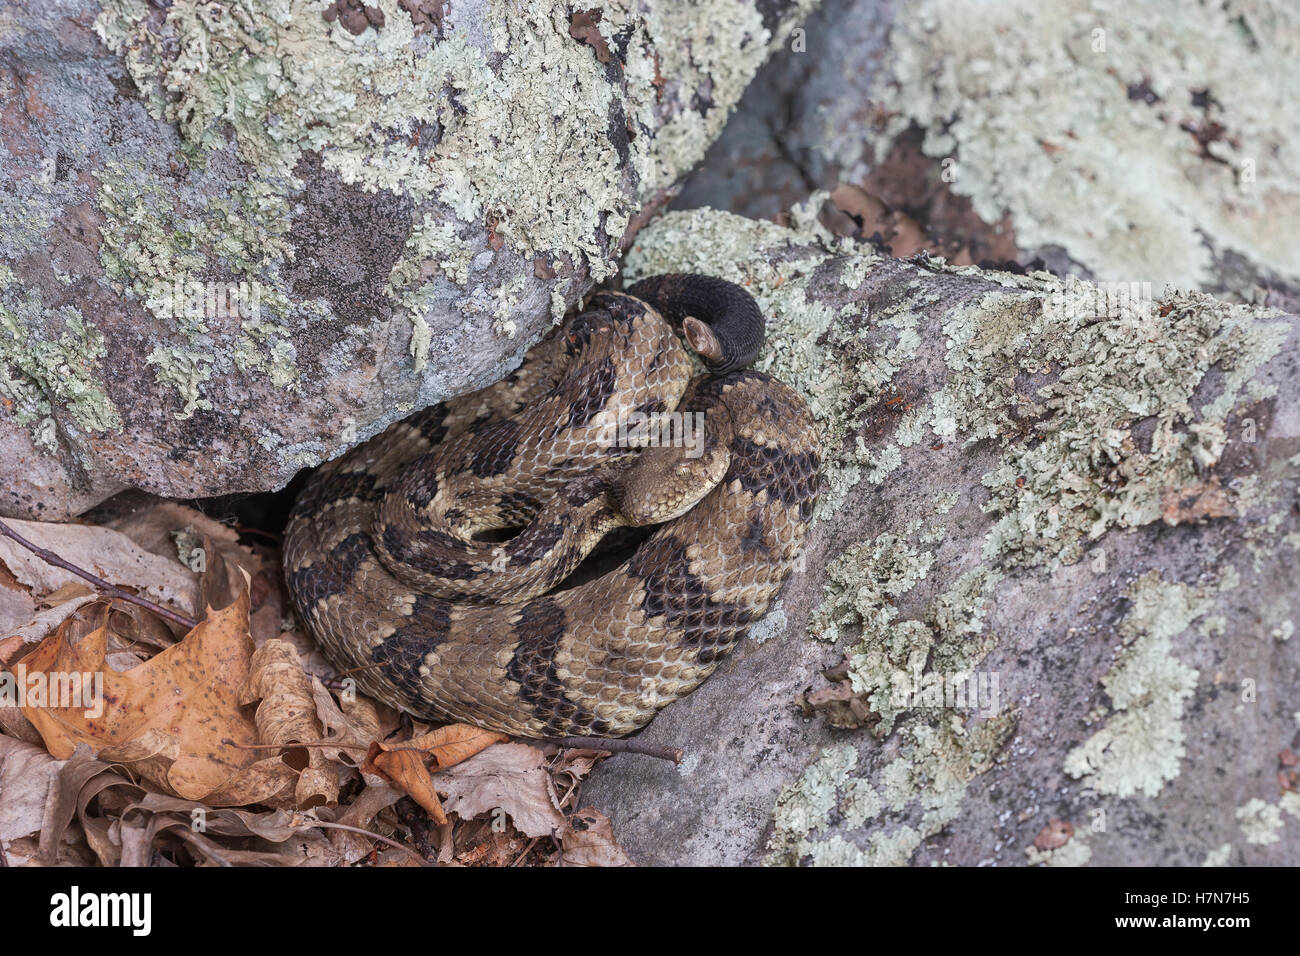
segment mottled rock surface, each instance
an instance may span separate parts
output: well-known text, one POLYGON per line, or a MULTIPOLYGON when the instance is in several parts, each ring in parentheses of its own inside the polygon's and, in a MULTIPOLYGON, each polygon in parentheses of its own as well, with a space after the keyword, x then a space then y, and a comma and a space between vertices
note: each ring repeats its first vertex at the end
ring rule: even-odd
POLYGON ((1300 215, 1300 186, 1293 172, 1300 161, 1300 75, 1291 67, 1300 44, 1300 11, 1286 0, 1233 0, 1217 5, 1189 7, 1178 0, 1152 0, 1139 5, 1064 0, 984 5, 955 0, 828 0, 804 23, 802 43, 777 53, 749 87, 737 112, 673 205, 679 209, 712 206, 755 218, 772 218, 816 190, 855 185, 924 227, 948 257, 976 262, 1016 260, 1103 281, 1169 283, 1296 311, 1300 308, 1300 256, 1291 225, 1300 215))
POLYGON ((498 379, 563 311, 614 270, 623 245, 717 134, 748 81, 811 3, 722 0, 691 8, 664 2, 611 3, 575 22, 563 6, 504 2, 331 4, 318 0, 249 0, 240 4, 70 0, 64 4, 0 4, 0 225, 0 514, 62 518, 130 485, 167 496, 201 496, 273 488, 419 407, 498 379))
POLYGON ((794 574, 781 604, 699 690, 658 715, 642 737, 688 751, 682 767, 624 754, 603 765, 583 797, 609 814, 628 853, 641 863, 1276 864, 1300 859, 1300 797, 1295 776, 1300 687, 1300 318, 1186 293, 1119 299, 1088 283, 889 259, 824 231, 810 210, 795 210, 795 230, 708 211, 671 214, 641 233, 628 265, 633 276, 671 269, 710 271, 749 286, 773 323, 761 366, 801 389, 814 404, 826 441, 825 489, 802 572, 794 574))

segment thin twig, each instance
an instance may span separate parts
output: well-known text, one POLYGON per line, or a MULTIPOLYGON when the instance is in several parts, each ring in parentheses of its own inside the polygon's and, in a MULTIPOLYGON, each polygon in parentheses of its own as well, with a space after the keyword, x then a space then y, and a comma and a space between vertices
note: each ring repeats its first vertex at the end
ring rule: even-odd
POLYGON ((379 841, 406 853, 415 859, 422 866, 430 866, 429 862, 410 847, 374 832, 353 826, 322 821, 312 821, 308 824, 304 824, 298 828, 309 829, 316 827, 337 829, 357 833, 379 841))
POLYGON ((239 534, 246 534, 264 537, 279 546, 283 536, 257 528, 238 525, 233 529, 239 534))
POLYGON ((569 737, 519 738, 521 741, 556 745, 566 749, 583 749, 601 751, 612 753, 630 753, 646 755, 680 764, 684 752, 680 748, 658 746, 631 739, 570 736, 569 737))
POLYGON ((70 572, 84 579, 109 596, 143 607, 162 617, 188 629, 192 629, 198 625, 196 620, 168 609, 147 599, 117 587, 81 568, 72 564, 51 551, 40 547, 25 539, 5 523, 0 520, 0 534, 11 539, 47 563, 70 572))
MULTIPOLYGON (((661 746, 625 739, 572 736, 570 737, 540 738, 518 737, 514 739, 531 744, 552 744, 564 749, 580 749, 611 753, 631 753, 649 756, 680 764, 684 752, 678 748, 661 746)), ((270 749, 290 749, 294 747, 313 748, 331 748, 343 750, 367 750, 367 747, 329 741, 299 741, 283 744, 241 744, 229 738, 222 738, 222 743, 233 748, 249 750, 270 749)))
POLYGON ((540 837, 532 839, 523 852, 511 865, 512 868, 520 865, 538 843, 540 839, 540 837))
POLYGON ((221 743, 232 748, 246 750, 258 750, 306 748, 324 748, 344 750, 367 751, 369 747, 361 745, 352 745, 328 741, 299 741, 277 744, 241 744, 230 738, 222 738, 221 743))

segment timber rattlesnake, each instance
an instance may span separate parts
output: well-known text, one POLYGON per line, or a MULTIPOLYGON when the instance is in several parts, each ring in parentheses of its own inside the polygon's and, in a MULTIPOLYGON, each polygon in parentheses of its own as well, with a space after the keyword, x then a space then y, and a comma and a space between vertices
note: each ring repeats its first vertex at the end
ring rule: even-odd
POLYGON ((817 497, 819 458, 816 430, 806 403, 791 389, 763 373, 741 369, 757 355, 763 322, 753 297, 734 284, 698 275, 649 278, 623 293, 604 292, 529 352, 519 370, 491 387, 419 412, 317 471, 296 503, 285 536, 284 568, 295 608, 337 666, 353 671, 363 692, 421 717, 461 721, 524 737, 619 736, 640 728, 662 707, 698 687, 767 607, 792 569, 817 497), (613 528, 665 521, 619 567, 583 584, 553 590, 613 528), (699 422, 704 434, 688 446, 689 429, 678 427, 678 447, 625 448, 648 433, 646 423, 699 422), (682 330, 711 371, 692 381, 690 360, 673 329, 682 330), (479 540, 496 529, 521 529, 506 541, 479 540))

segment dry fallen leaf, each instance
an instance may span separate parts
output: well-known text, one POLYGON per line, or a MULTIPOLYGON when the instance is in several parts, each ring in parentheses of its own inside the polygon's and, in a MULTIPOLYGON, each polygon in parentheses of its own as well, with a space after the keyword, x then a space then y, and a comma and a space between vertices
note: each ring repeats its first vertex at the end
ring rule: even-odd
POLYGON ((464 724, 454 724, 437 728, 398 744, 393 744, 394 749, 407 749, 423 751, 433 758, 437 769, 446 769, 470 758, 493 744, 507 742, 510 738, 504 734, 464 724))
POLYGON ((437 767, 446 768, 464 761, 494 744, 509 740, 506 735, 462 724, 441 727, 399 743, 372 741, 362 771, 376 774, 406 792, 440 824, 447 823, 447 818, 437 795, 426 761, 430 756, 437 767))
POLYGON ((830 726, 841 729, 855 729, 875 722, 880 718, 872 711, 866 699, 853 690, 851 682, 846 678, 816 690, 806 690, 795 697, 795 704, 807 717, 819 713, 823 715, 830 726))
POLYGON ((561 850, 553 865, 563 867, 583 866, 587 867, 632 866, 632 862, 615 840, 611 822, 600 812, 590 808, 578 811, 570 818, 560 836, 561 850))
POLYGON ((1069 842, 1074 832, 1072 824, 1059 819, 1053 818, 1045 825, 1036 837, 1033 845, 1040 850, 1052 850, 1063 846, 1069 842))
POLYGON ((561 792, 557 802, 562 810, 567 809, 575 799, 579 791, 581 782, 594 768, 597 763, 609 755, 609 752, 596 749, 562 749, 548 769, 557 787, 561 792))
POLYGON ((0 639, 0 668, 7 668, 30 649, 22 638, 17 635, 0 639))
MULTIPOLYGON (((267 559, 257 551, 239 543, 239 534, 235 529, 214 520, 193 508, 172 501, 150 500, 144 504, 125 502, 121 510, 100 522, 105 527, 121 532, 144 550, 179 563, 199 575, 201 594, 195 608, 223 607, 235 598, 242 586, 243 572, 256 581, 266 575, 267 559)), ((250 603, 255 610, 263 603, 256 587, 250 603)))
POLYGON ((543 860, 550 855, 550 841, 527 837, 510 824, 502 826, 499 821, 489 817, 481 817, 475 820, 464 822, 454 830, 454 842, 449 839, 439 855, 439 862, 478 867, 511 867, 525 865, 529 859, 543 860))
POLYGON ((336 818, 337 822, 357 827, 367 828, 374 817, 406 796, 403 792, 386 784, 372 776, 368 780, 365 788, 355 800, 337 814, 336 818))
POLYGON ((0 846, 41 831, 49 804, 52 799, 52 788, 64 763, 53 758, 43 749, 7 736, 0 736, 0 846))
POLYGON ((174 501, 149 499, 143 504, 124 503, 124 508, 96 523, 124 534, 143 549, 158 555, 180 558, 180 552, 186 543, 194 544, 206 537, 223 549, 238 544, 238 534, 235 530, 205 515, 196 509, 174 501))
POLYGON ((502 743, 485 750, 466 761, 435 775, 432 781, 438 792, 446 795, 445 808, 465 819, 499 810, 507 814, 521 832, 530 837, 549 836, 564 827, 565 819, 558 806, 550 776, 545 770, 546 756, 540 749, 522 743, 502 743))
POLYGON ((597 8, 585 11, 574 11, 571 17, 569 30, 570 36, 593 48, 598 61, 603 64, 611 62, 612 55, 607 42, 600 32, 598 25, 602 17, 603 10, 597 8))
POLYGON ((315 716, 316 710, 311 684, 292 646, 285 642, 271 639, 252 655, 250 679, 239 700, 244 704, 259 701, 254 717, 262 743, 283 746, 282 760, 299 773, 295 794, 298 809, 305 810, 320 806, 337 806, 339 791, 338 772, 321 748, 294 746, 319 741, 324 731, 315 716))
POLYGON ((358 766, 369 748, 369 743, 387 736, 375 704, 367 698, 355 696, 345 697, 342 708, 321 681, 313 676, 311 680, 311 689, 316 717, 324 731, 323 741, 330 745, 321 748, 321 752, 330 760, 350 766, 358 766))
POLYGON ((112 838, 113 822, 104 811, 106 807, 139 797, 144 791, 112 766, 97 759, 86 744, 81 744, 62 766, 40 836, 39 861, 49 866, 59 861, 69 846, 77 843, 71 823, 76 820, 88 846, 102 866, 117 866, 121 856, 121 845, 112 838), (98 806, 97 810, 91 810, 92 802, 98 806))
POLYGON ((43 740, 39 733, 23 714, 20 708, 12 706, 0 706, 0 733, 15 739, 44 748, 43 740))
POLYGON ((1165 489, 1160 500, 1163 521, 1170 526, 1223 517, 1233 517, 1235 512, 1227 491, 1221 487, 1216 476, 1205 482, 1196 482, 1185 487, 1165 489))
POLYGON ((0 635, 6 635, 27 624, 36 613, 36 603, 28 590, 11 577, 6 572, 0 580, 0 635))
POLYGON ((434 787, 431 777, 420 752, 412 750, 388 750, 378 741, 372 743, 362 771, 376 775, 407 794, 428 813, 435 822, 444 825, 448 820, 434 787))
POLYGON ((76 612, 96 599, 95 596, 88 594, 81 597, 66 601, 48 609, 38 611, 22 625, 4 629, 5 633, 17 638, 24 643, 35 643, 48 635, 76 612))
POLYGON ((314 819, 284 810, 254 811, 229 808, 211 808, 200 803, 148 792, 144 797, 125 806, 121 813, 123 851, 121 865, 146 865, 149 853, 159 836, 169 832, 187 844, 190 851, 208 862, 224 865, 226 861, 270 865, 334 865, 340 862, 337 853, 328 847, 328 838, 321 830, 313 829, 314 819), (279 845, 269 850, 248 851, 248 837, 279 845), (205 840, 195 841, 189 836, 195 832, 203 833, 205 840), (134 846, 128 843, 128 832, 135 835, 134 846), (245 848, 232 852, 235 843, 245 848))
MULTIPOLYGON (((117 586, 130 588, 157 602, 168 605, 187 615, 194 615, 198 577, 176 559, 154 554, 140 547, 126 535, 109 528, 75 524, 59 524, 5 519, 15 532, 38 546, 53 552, 65 560, 117 586)), ((70 585, 74 588, 68 593, 84 599, 86 582, 72 573, 50 565, 12 540, 0 537, 0 562, 39 601, 70 585)))
POLYGON ((241 749, 259 744, 257 727, 240 707, 239 693, 248 679, 252 647, 248 632, 248 599, 245 593, 227 608, 212 612, 180 642, 130 670, 118 673, 105 665, 107 628, 103 623, 74 644, 68 621, 21 662, 29 674, 92 674, 102 681, 102 699, 93 695, 72 707, 23 706, 23 713, 40 732, 50 752, 60 759, 70 756, 78 743, 84 743, 106 760, 123 763, 172 794, 222 806, 271 801, 296 782, 296 773, 277 757, 261 759, 262 751, 241 749))

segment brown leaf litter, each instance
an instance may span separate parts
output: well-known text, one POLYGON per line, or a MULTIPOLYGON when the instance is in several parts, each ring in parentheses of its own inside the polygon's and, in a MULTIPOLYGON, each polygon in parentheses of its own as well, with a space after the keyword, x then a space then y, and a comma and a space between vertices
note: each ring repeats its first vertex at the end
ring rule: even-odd
POLYGON ((334 672, 289 613, 273 549, 243 545, 235 531, 183 505, 146 499, 135 507, 99 515, 100 525, 12 522, 21 535, 118 587, 199 622, 189 632, 143 606, 99 597, 81 580, 0 537, 0 691, 0 834, 0 849, 9 865, 472 865, 627 865, 606 818, 593 808, 578 808, 582 782, 606 752, 518 742, 474 727, 427 727, 333 683, 334 672))

